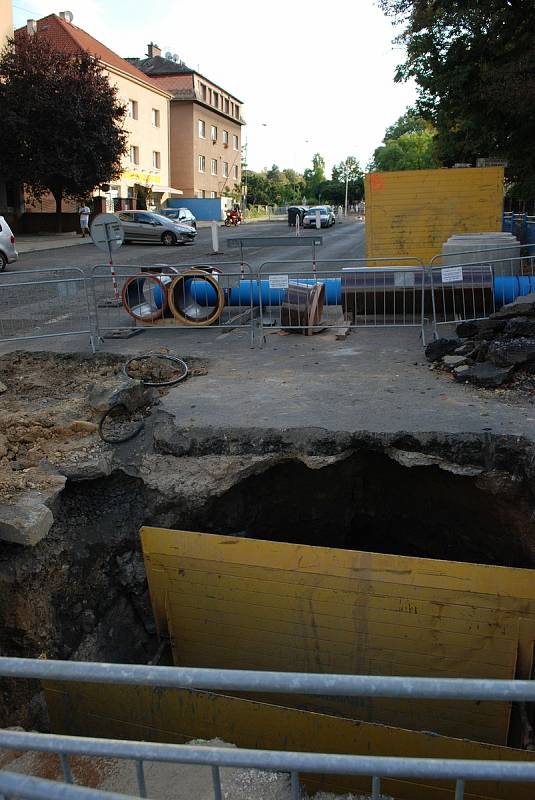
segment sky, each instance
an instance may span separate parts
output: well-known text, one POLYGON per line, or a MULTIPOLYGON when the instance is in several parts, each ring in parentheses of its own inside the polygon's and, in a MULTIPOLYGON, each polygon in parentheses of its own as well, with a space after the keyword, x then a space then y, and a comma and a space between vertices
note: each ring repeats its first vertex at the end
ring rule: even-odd
POLYGON ((144 57, 150 40, 160 46, 164 54, 169 51, 244 102, 243 115, 248 124, 241 141, 247 142, 249 168, 257 170, 276 164, 281 168, 291 167, 301 172, 311 164, 313 154, 319 152, 326 160, 328 177, 332 166, 348 156, 356 156, 364 169, 382 139, 386 127, 395 121, 416 98, 414 83, 396 84, 393 79, 396 65, 403 60, 403 50, 392 42, 395 32, 390 19, 385 17, 374 0, 340 0, 332 4, 326 0, 308 0, 297 2, 274 0, 268 3, 251 0, 236 4, 217 0, 180 0, 156 5, 138 0, 65 0, 66 5, 56 7, 48 0, 15 0, 13 4, 14 27, 24 26, 28 18, 37 18, 68 9, 75 15, 72 21, 123 57, 144 57))

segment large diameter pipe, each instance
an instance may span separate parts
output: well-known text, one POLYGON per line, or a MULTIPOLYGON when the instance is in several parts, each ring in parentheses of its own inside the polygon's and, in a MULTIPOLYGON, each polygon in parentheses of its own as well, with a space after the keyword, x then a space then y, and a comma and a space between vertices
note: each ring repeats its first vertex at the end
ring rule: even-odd
MULTIPOLYGON (((259 306, 261 301, 263 306, 280 306, 286 297, 287 289, 269 288, 269 280, 263 279, 257 282, 253 280, 240 280, 239 286, 224 290, 226 305, 231 306, 259 306)), ((314 279, 303 279, 299 278, 289 283, 304 286, 325 285, 327 305, 341 305, 341 278, 329 278, 320 280, 314 279)), ((205 280, 193 280, 190 287, 191 293, 200 306, 212 306, 216 304, 216 292, 205 280)))
MULTIPOLYGON (((287 289, 269 288, 269 279, 256 280, 240 280, 239 286, 224 290, 225 302, 227 306, 260 306, 260 297, 262 306, 279 306, 283 303, 287 289)), ((497 308, 531 292, 535 292, 535 276, 495 276, 493 280, 494 295, 497 308)), ((337 278, 314 279, 297 278, 289 283, 306 286, 321 284, 325 285, 325 305, 340 305, 342 301, 342 283, 341 278, 337 278)), ((191 294, 200 306, 214 306, 217 301, 216 291, 206 280, 193 280, 191 284, 191 294)))

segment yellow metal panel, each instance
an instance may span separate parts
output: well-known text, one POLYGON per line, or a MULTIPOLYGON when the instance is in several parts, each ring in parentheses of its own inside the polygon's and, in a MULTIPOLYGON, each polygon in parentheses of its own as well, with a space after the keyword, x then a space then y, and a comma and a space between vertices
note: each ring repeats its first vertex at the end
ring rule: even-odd
MULTIPOLYGON (((44 686, 53 731, 67 734, 176 743, 217 737, 241 747, 282 750, 411 757, 509 760, 525 762, 535 760, 535 753, 357 721, 205 692, 97 684, 46 682, 44 686)), ((400 800, 454 800, 453 782, 431 781, 385 780, 381 781, 383 793, 400 800)), ((528 784, 501 784, 494 782, 471 782, 466 785, 465 800, 533 800, 533 786, 528 784)), ((316 776, 301 776, 309 788, 315 790, 362 793, 371 791, 371 779, 345 776, 316 776)))
MULTIPOLYGON (((175 663, 184 665, 358 674, 391 674, 509 678, 515 677, 519 616, 535 612, 535 594, 531 571, 279 543, 156 529, 142 529, 142 540, 155 616, 161 631, 171 633, 175 663)), ((511 704, 440 703, 370 700, 363 704, 345 699, 346 715, 451 734, 458 731, 479 740, 506 744, 511 704)), ((307 705, 340 714, 339 701, 308 699, 307 705)))
POLYGON ((365 225, 367 258, 415 256, 425 263, 442 250, 442 244, 453 234, 500 231, 503 206, 504 173, 502 167, 424 170, 378 173, 371 173, 365 176, 366 221, 365 225))

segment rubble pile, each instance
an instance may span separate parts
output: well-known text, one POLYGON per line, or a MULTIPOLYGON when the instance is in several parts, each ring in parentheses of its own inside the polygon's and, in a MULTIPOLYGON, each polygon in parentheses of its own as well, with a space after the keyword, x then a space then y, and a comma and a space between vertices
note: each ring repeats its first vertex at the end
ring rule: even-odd
POLYGON ((438 368, 449 372, 456 381, 469 383, 480 387, 495 388, 505 385, 526 392, 535 397, 535 301, 535 293, 530 293, 506 305, 486 319, 462 322, 456 328, 457 338, 435 340, 426 347, 426 357, 432 364, 431 368, 438 368))

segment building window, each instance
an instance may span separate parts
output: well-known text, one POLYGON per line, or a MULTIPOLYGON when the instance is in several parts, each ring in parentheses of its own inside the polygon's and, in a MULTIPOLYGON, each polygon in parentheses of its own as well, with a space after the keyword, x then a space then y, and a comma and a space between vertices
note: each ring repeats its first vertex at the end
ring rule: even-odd
POLYGON ((127 105, 127 113, 129 118, 134 119, 138 119, 138 102, 134 100, 129 99, 127 105))
POLYGON ((152 126, 158 128, 156 127, 160 127, 160 111, 157 109, 152 108, 152 126))
POLYGON ((216 199, 217 197, 217 192, 215 191, 211 191, 210 196, 212 199, 216 199))
POLYGON ((206 129, 205 122, 202 120, 198 120, 198 134, 200 138, 205 138, 205 127, 206 129))
POLYGON ((205 173, 205 156, 201 155, 198 158, 198 162, 199 172, 201 173, 205 173))
POLYGON ((130 145, 130 162, 133 164, 139 164, 139 148, 138 146, 130 145))
POLYGON ((229 166, 228 162, 223 162, 223 177, 228 177, 229 173, 229 166))
POLYGON ((239 142, 238 137, 237 135, 233 135, 233 149, 237 151, 239 148, 239 142))
POLYGON ((223 144, 228 146, 228 142, 229 136, 228 132, 229 131, 223 130, 223 144))
POLYGON ((225 98, 224 103, 224 110, 227 115, 229 112, 229 99, 227 98, 225 98))
POLYGON ((208 89, 208 100, 210 105, 212 105, 212 89, 208 89))
POLYGON ((239 119, 240 115, 240 109, 238 105, 236 103, 235 108, 235 113, 234 115, 236 119, 239 119))
POLYGON ((205 190, 201 190, 201 198, 203 198, 203 200, 206 196, 206 194, 205 190))
POLYGON ((211 159, 211 175, 215 176, 218 172, 218 166, 217 159, 211 159))
POLYGON ((214 142, 216 142, 218 137, 218 131, 216 126, 212 125, 211 128, 211 140, 214 142))
POLYGON ((234 104, 232 101, 230 104, 230 112, 233 117, 234 115, 234 104))
POLYGON ((219 96, 218 92, 214 91, 213 94, 213 105, 217 108, 219 108, 219 96))
POLYGON ((152 165, 154 169, 160 169, 160 152, 156 151, 152 151, 152 165))
POLYGON ((201 83, 201 97, 204 102, 206 102, 207 92, 207 88, 205 84, 201 83))
POLYGON ((237 179, 238 179, 239 175, 238 174, 238 169, 239 171, 238 165, 235 165, 234 168, 234 178, 237 179))

